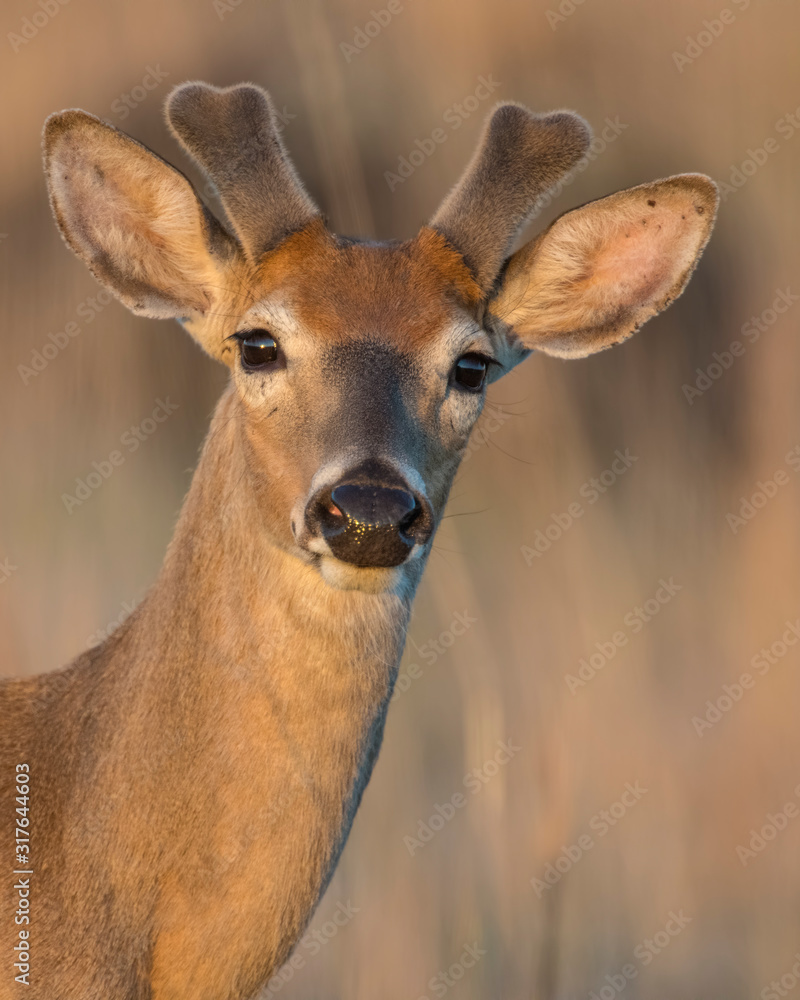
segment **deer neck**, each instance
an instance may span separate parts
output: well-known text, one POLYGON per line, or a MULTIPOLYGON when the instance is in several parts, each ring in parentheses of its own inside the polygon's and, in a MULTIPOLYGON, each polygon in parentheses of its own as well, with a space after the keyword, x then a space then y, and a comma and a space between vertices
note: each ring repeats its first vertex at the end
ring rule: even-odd
POLYGON ((405 636, 415 579, 400 593, 369 594, 331 589, 313 568, 273 542, 262 528, 255 491, 247 475, 231 393, 219 405, 160 577, 137 618, 130 643, 144 636, 137 681, 152 731, 161 734, 153 778, 163 787, 166 774, 179 800, 183 795, 202 819, 202 830, 188 829, 175 840, 178 886, 160 920, 163 930, 155 958, 196 949, 197 979, 215 980, 220 971, 206 968, 203 948, 219 966, 218 950, 196 922, 204 894, 210 907, 235 890, 237 911, 247 915, 257 956, 246 938, 231 960, 264 973, 285 959, 331 876, 376 757, 405 636))
POLYGON ((245 464, 233 394, 228 391, 220 402, 161 574, 148 605, 159 622, 148 634, 160 636, 161 662, 180 664, 174 683, 194 690, 205 681, 218 686, 216 700, 238 703, 255 698, 271 702, 277 720, 300 741, 308 753, 325 738, 336 706, 349 706, 350 716, 368 729, 390 696, 404 641, 412 597, 422 568, 421 564, 401 592, 375 594, 335 590, 323 581, 317 570, 275 542, 263 528, 255 490, 245 464))

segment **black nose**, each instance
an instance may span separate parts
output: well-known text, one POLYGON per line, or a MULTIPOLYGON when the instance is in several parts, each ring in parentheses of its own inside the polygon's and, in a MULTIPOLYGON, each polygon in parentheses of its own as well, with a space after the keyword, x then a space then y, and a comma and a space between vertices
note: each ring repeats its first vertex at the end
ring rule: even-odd
POLYGON ((431 536, 432 518, 429 505, 423 497, 417 496, 394 474, 372 464, 350 473, 332 488, 320 491, 309 504, 306 519, 310 530, 323 536, 334 555, 343 561, 362 567, 392 567, 400 564, 407 558, 415 544, 424 543, 431 536))

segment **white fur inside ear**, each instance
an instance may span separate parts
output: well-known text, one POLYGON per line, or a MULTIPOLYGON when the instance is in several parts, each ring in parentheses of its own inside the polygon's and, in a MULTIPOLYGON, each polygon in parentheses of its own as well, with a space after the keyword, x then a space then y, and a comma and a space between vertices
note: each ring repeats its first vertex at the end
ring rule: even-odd
POLYGON ((716 206, 716 190, 712 182, 700 175, 684 175, 621 192, 561 216, 542 236, 512 258, 501 290, 489 310, 509 326, 525 346, 565 357, 583 356, 621 341, 681 293, 710 234, 716 206))
POLYGON ((82 113, 68 112, 69 125, 56 126, 46 138, 47 173, 54 212, 65 240, 105 285, 135 312, 163 319, 207 311, 219 280, 209 249, 203 210, 190 185, 182 175, 123 134, 82 113))

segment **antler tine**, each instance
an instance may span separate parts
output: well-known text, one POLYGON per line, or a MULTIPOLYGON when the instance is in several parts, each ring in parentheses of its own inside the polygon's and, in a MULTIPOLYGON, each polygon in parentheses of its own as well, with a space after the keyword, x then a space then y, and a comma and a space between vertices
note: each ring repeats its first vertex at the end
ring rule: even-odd
POLYGON ((215 185, 238 238, 248 256, 255 260, 289 234, 304 227, 320 213, 301 184, 281 140, 272 103, 268 94, 255 84, 244 84, 223 89, 200 82, 189 82, 176 87, 168 97, 165 108, 167 123, 177 139, 215 185))
POLYGON ((461 178, 442 204, 430 223, 461 253, 484 293, 490 290, 517 235, 534 208, 537 199, 573 166, 585 153, 591 139, 591 129, 579 115, 566 110, 538 116, 520 104, 506 103, 498 106, 487 121, 479 146, 461 178))

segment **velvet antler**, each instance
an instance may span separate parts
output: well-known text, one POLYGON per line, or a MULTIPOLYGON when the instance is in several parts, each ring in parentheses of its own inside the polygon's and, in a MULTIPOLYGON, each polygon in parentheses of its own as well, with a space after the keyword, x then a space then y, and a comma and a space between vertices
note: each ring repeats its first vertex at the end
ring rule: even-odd
POLYGON ((488 120, 479 146, 461 178, 430 222, 461 253, 484 292, 489 291, 520 230, 532 212, 538 198, 580 160, 587 150, 591 137, 590 127, 579 115, 563 111, 538 116, 520 104, 506 103, 499 106, 488 120))
POLYGON ((281 140, 272 103, 267 92, 251 83, 222 89, 200 82, 190 82, 177 87, 166 100, 166 118, 172 132, 217 188, 224 208, 246 254, 254 261, 289 234, 305 227, 319 212, 301 184, 281 140))

